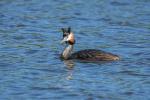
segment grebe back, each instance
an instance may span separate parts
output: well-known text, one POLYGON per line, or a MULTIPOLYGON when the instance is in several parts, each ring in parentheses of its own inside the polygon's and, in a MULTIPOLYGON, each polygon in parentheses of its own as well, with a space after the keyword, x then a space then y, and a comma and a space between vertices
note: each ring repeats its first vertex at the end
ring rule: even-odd
POLYGON ((61 58, 65 60, 71 59, 75 59, 87 61, 112 61, 121 59, 119 57, 119 56, 116 55, 111 53, 106 52, 101 50, 89 49, 78 51, 74 53, 72 53, 75 42, 75 40, 73 32, 71 32, 71 28, 62 28, 63 34, 63 41, 62 39, 61 43, 66 43, 67 47, 64 50, 61 55, 61 58))

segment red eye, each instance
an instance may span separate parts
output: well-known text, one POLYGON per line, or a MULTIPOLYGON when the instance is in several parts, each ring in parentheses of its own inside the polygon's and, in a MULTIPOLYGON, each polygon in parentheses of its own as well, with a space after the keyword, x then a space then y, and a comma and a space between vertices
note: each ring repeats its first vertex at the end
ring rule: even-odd
POLYGON ((63 32, 63 37, 65 37, 69 35, 66 31, 64 34, 63 32))
POLYGON ((68 36, 65 34, 63 34, 63 37, 68 36))

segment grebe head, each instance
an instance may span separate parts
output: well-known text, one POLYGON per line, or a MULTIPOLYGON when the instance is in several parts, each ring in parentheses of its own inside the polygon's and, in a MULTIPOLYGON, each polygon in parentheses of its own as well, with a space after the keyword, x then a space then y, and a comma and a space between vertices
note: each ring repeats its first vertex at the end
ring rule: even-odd
POLYGON ((68 28, 63 28, 61 29, 63 33, 63 38, 61 42, 62 43, 66 43, 67 44, 68 43, 72 45, 75 43, 75 40, 73 32, 71 32, 71 28, 70 27, 68 28))

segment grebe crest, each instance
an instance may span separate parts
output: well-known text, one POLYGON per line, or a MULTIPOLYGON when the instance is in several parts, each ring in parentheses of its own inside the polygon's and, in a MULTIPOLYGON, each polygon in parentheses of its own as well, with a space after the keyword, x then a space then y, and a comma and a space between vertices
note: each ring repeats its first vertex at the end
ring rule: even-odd
POLYGON ((63 43, 65 42, 73 45, 75 42, 75 40, 73 32, 71 32, 71 28, 69 26, 68 30, 67 28, 62 28, 63 34, 63 40, 60 42, 63 43))
POLYGON ((70 59, 74 59, 88 61, 112 61, 121 59, 119 57, 119 56, 106 52, 101 50, 89 49, 78 51, 74 53, 73 54, 73 49, 75 42, 75 38, 73 32, 72 32, 70 27, 68 28, 62 28, 63 35, 63 39, 62 39, 61 43, 66 43, 67 47, 64 50, 61 55, 61 58, 66 60, 70 59))

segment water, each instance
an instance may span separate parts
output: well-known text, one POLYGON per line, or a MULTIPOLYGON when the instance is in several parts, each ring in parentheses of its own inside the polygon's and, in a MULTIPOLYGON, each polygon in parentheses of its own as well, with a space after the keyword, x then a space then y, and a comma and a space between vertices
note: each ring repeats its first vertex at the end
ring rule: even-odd
POLYGON ((115 0, 52 0, 1 0, 0 3, 0 75, 0 100, 44 100, 81 100, 150 100, 150 23, 150 0, 123 0, 119 1, 115 0), (76 37, 75 51, 83 49, 87 49, 91 48, 100 49, 117 54, 122 58, 120 61, 104 63, 87 63, 72 61, 60 61, 59 56, 63 49, 63 46, 59 44, 62 34, 59 28, 71 26, 76 37))

